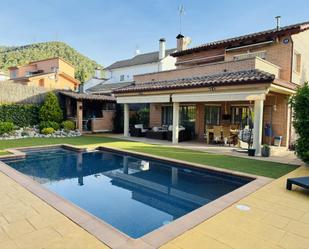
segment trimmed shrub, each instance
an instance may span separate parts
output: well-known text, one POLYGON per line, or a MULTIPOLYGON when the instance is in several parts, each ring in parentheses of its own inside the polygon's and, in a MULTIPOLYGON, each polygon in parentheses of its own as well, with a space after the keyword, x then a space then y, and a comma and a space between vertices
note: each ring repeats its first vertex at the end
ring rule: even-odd
POLYGON ((53 92, 49 92, 51 93, 48 93, 45 99, 44 103, 40 109, 39 113, 39 117, 41 121, 53 121, 59 123, 63 120, 63 112, 60 106, 57 96, 53 92))
POLYGON ((52 127, 49 127, 42 129, 41 133, 45 135, 48 135, 54 133, 55 131, 52 127))
POLYGON ((38 124, 39 114, 39 107, 38 105, 28 104, 3 104, 5 105, 0 105, 0 121, 5 122, 13 122, 15 126, 24 127, 35 125, 38 124))
POLYGON ((14 130, 14 124, 11 122, 0 122, 0 135, 5 134, 3 133, 8 133, 14 130))
POLYGON ((304 162, 309 163, 309 107, 309 87, 307 82, 303 86, 298 88, 297 93, 289 100, 294 112, 293 115, 294 120, 293 124, 296 132, 298 136, 296 143, 296 153, 304 162))
POLYGON ((59 130, 60 129, 60 125, 56 122, 52 121, 42 121, 41 123, 40 121, 39 128, 41 132, 43 129, 51 127, 52 128, 55 130, 59 130))
POLYGON ((63 121, 61 125, 64 130, 67 131, 75 130, 75 123, 69 120, 65 120, 67 121, 63 121))

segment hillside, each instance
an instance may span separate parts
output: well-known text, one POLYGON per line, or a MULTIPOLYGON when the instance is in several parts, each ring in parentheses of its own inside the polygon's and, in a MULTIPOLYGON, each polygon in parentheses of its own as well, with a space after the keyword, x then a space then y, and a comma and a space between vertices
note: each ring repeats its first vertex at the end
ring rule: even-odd
POLYGON ((39 43, 21 46, 12 47, 0 46, 0 70, 7 71, 7 67, 26 64, 31 61, 39 60, 56 57, 62 57, 73 65, 75 66, 75 74, 76 78, 83 82, 88 79, 93 75, 94 69, 100 65, 94 61, 83 55, 68 45, 62 42, 46 42, 42 43, 39 43))

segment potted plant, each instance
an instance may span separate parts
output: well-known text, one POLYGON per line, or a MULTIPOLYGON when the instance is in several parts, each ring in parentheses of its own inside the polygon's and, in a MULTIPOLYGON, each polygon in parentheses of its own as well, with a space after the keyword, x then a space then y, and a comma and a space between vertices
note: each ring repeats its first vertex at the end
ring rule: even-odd
POLYGON ((270 146, 266 144, 264 144, 262 148, 262 149, 261 153, 263 157, 269 157, 270 155, 270 146))

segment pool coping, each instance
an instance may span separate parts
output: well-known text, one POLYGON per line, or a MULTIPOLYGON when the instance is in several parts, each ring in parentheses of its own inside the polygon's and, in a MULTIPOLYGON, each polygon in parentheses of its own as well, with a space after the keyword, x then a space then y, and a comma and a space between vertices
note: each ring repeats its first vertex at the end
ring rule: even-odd
MULTIPOLYGON (((105 150, 115 152, 121 152, 132 156, 136 155, 163 161, 180 164, 190 167, 196 168, 200 168, 212 171, 225 173, 230 175, 234 175, 242 177, 253 178, 254 180, 235 190, 226 194, 207 204, 177 219, 172 222, 157 229, 137 239, 133 239, 99 218, 89 213, 85 210, 45 188, 28 176, 25 175, 12 168, 3 162, 0 162, 0 171, 21 185, 29 191, 44 201, 84 229, 109 247, 121 249, 124 248, 157 248, 219 213, 228 207, 267 184, 273 180, 269 178, 210 166, 173 159, 115 148, 107 146, 98 146, 97 150, 105 150)), ((1 156, 0 159, 8 159, 25 157, 26 153, 19 150, 28 150, 48 148, 62 148, 80 152, 88 151, 87 148, 83 148, 66 144, 61 144, 57 145, 37 146, 7 150, 13 154, 1 156)))

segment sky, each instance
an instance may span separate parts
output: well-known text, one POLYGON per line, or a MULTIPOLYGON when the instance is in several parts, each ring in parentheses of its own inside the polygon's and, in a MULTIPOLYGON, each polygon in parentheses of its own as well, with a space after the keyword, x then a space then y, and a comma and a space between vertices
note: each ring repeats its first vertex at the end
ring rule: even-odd
POLYGON ((168 48, 176 47, 176 37, 180 30, 178 9, 180 5, 184 6, 185 12, 182 18, 182 34, 191 37, 192 41, 190 47, 213 41, 276 27, 274 16, 282 15, 281 22, 282 26, 305 21, 309 21, 309 0, 261 0, 257 1, 249 0, 144 0, 16 0, 5 1, 0 0, 1 5, 0 12, 0 45, 13 46, 49 41, 63 41, 88 57, 96 61, 103 66, 107 66, 115 61, 130 58, 134 55, 136 47, 143 53, 158 50, 158 39, 166 38, 168 48))

